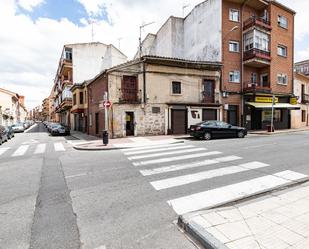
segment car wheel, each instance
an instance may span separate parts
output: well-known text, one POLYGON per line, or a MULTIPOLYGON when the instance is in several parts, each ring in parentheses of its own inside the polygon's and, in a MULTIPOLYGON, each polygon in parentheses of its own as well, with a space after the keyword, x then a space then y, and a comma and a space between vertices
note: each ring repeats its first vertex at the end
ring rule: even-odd
POLYGON ((245 136, 244 131, 240 131, 237 133, 237 137, 240 138, 244 138, 245 136))
POLYGON ((212 136, 211 133, 207 132, 205 132, 203 137, 204 137, 205 140, 211 140, 212 136))

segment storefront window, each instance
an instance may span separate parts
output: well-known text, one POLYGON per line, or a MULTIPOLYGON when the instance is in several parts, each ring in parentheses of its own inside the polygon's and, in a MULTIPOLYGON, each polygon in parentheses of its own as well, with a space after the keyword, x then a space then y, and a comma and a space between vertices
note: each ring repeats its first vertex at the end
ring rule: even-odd
MULTIPOLYGON (((262 113, 262 122, 271 122, 272 111, 270 110, 264 110, 262 113)), ((274 122, 281 122, 282 120, 282 111, 280 110, 274 110, 274 122)))

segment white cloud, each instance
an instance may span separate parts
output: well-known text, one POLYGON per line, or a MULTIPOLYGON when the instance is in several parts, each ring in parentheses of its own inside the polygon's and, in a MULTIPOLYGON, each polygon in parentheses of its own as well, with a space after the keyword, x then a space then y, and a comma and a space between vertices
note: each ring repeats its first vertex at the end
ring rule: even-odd
MULTIPOLYGON (((87 16, 80 20, 85 26, 80 27, 66 19, 56 21, 48 18, 41 18, 34 22, 26 15, 16 14, 17 4, 30 12, 44 0, 0 0, 0 79, 0 87, 4 86, 26 96, 26 102, 30 108, 38 104, 48 95, 51 90, 60 55, 64 44, 68 43, 85 42, 91 42, 91 26, 87 21, 87 16)), ((138 45, 139 27, 142 23, 155 21, 156 23, 145 28, 143 36, 150 32, 155 33, 170 15, 182 16, 183 1, 172 0, 78 0, 85 8, 90 17, 95 17, 107 12, 108 20, 97 20, 94 24, 95 40, 108 44, 112 43, 118 47, 118 39, 121 38, 121 50, 131 58, 137 50, 138 45)), ((305 35, 309 33, 309 25, 302 25, 309 22, 309 17, 304 10, 309 9, 309 0, 279 0, 297 11, 296 36, 298 40, 303 39, 305 35)), ((186 0, 191 6, 185 10, 186 14, 197 4, 204 0, 186 0)), ((304 53, 298 56, 308 56, 304 53)))
POLYGON ((17 2, 19 6, 28 11, 32 11, 33 9, 34 8, 44 3, 44 0, 18 0, 18 2, 17 2))

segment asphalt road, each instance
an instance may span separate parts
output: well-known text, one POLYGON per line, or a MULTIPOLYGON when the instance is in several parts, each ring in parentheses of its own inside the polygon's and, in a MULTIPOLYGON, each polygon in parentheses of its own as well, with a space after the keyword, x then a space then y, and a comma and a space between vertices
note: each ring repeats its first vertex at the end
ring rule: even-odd
POLYGON ((2 225, 0 229, 0 249, 30 248, 45 248, 130 249, 184 249, 197 247, 174 225, 178 217, 174 207, 169 206, 168 201, 206 191, 212 190, 288 170, 292 172, 309 175, 308 159, 309 143, 309 132, 304 132, 274 136, 251 136, 244 139, 227 139, 207 141, 188 140, 177 149, 171 147, 161 148, 152 148, 147 151, 138 150, 126 151, 83 152, 73 150, 70 142, 75 140, 71 137, 50 137, 40 123, 28 133, 17 134, 16 138, 0 147, 0 187, 1 191, 0 202, 0 221, 2 225), (256 167, 256 161, 264 166, 231 173, 218 173, 218 169, 227 169, 233 165, 252 164, 256 167), (191 167, 202 160, 212 160, 220 157, 229 157, 229 161, 191 167), (190 182, 185 182, 183 178, 174 178, 189 175, 190 182), (211 152, 209 155, 191 156, 211 152))

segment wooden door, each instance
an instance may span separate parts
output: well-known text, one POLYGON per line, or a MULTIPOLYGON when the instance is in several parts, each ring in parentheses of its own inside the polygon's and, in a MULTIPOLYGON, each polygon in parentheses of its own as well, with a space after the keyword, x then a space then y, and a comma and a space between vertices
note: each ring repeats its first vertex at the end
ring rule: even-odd
POLYGON ((204 80, 203 85, 203 102, 208 103, 214 103, 215 101, 215 81, 213 80, 204 80))

